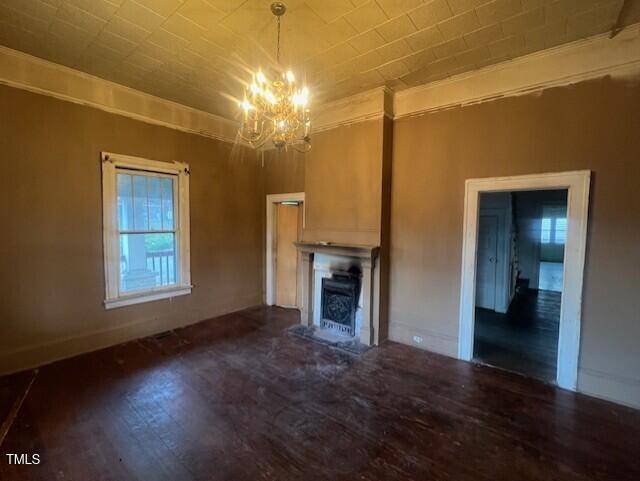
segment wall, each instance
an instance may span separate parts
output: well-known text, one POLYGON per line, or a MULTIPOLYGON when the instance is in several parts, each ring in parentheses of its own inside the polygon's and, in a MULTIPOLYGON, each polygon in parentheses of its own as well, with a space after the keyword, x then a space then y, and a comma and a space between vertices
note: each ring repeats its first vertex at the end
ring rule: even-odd
POLYGON ((425 339, 420 346, 453 356, 457 352, 464 187, 464 179, 584 169, 593 170, 590 215, 585 273, 578 389, 585 392, 640 407, 640 352, 637 341, 640 337, 640 298, 637 294, 640 276, 640 204, 637 193, 640 165, 637 158, 640 151, 640 90, 638 82, 602 78, 565 87, 549 89, 539 94, 505 98, 462 108, 453 108, 395 122, 391 210, 390 338, 410 343, 414 334, 425 339))
POLYGON ((325 241, 369 245, 380 245, 381 237, 383 174, 383 119, 341 126, 314 134, 312 150, 306 156, 305 175, 306 224, 303 234, 304 241, 325 241))
POLYGON ((305 155, 291 150, 287 151, 280 151, 272 149, 264 152, 264 157, 261 161, 265 196, 269 194, 292 193, 305 192, 305 155))
POLYGON ((0 114, 3 119, 0 143, 3 173, 0 177, 0 209, 3 231, 0 241, 0 373, 195 322, 262 302, 261 220, 264 210, 262 170, 254 152, 230 144, 132 120, 98 110, 3 86, 0 90, 0 114), (99 154, 102 150, 167 161, 178 160, 190 164, 191 252, 192 281, 195 286, 191 295, 107 311, 103 308, 104 288, 101 206, 101 167, 99 154))
POLYGON ((251 153, 230 145, 1 86, 0 111, 4 119, 0 148, 5 169, 0 179, 0 201, 4 231, 0 243, 0 320, 0 369, 9 370, 18 362, 32 364, 68 353, 91 349, 189 323, 261 301, 264 242, 264 196, 268 193, 307 191, 307 239, 384 244, 390 222, 390 337, 410 344, 414 334, 424 337, 423 347, 454 356, 457 349, 464 179, 471 178, 591 168, 593 176, 583 309, 579 390, 638 406, 640 397, 640 356, 636 341, 640 336, 640 298, 636 295, 640 266, 640 206, 635 193, 639 170, 640 90, 636 84, 604 79, 545 91, 541 94, 508 98, 395 121, 372 120, 315 133, 313 150, 302 164, 292 156, 270 163, 266 154, 265 166, 251 153), (110 311, 102 309, 104 290, 100 209, 100 174, 99 153, 102 149, 164 160, 179 160, 191 163, 192 273, 195 290, 190 296, 110 311))

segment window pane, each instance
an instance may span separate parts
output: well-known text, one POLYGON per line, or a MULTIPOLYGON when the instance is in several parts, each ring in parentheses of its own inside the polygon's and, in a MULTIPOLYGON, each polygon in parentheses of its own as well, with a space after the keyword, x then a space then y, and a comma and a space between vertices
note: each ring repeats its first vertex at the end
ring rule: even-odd
POLYGON ((132 181, 131 175, 125 174, 117 174, 117 204, 118 226, 120 230, 128 230, 133 229, 133 204, 132 181))
POLYGON ((555 228, 555 237, 554 242, 557 244, 564 244, 566 240, 567 222, 566 218, 557 218, 555 228))
POLYGON ((120 234, 120 288, 122 292, 153 288, 176 284, 176 264, 175 233, 151 234, 139 233, 141 234, 120 234))
POLYGON ((134 214, 134 230, 148 230, 149 226, 148 213, 147 180, 146 176, 133 175, 134 214))
POLYGON ((174 180, 166 177, 161 179, 162 199, 162 228, 166 230, 170 230, 174 229, 174 180))
POLYGON ((149 230, 162 230, 162 207, 161 184, 161 177, 147 177, 148 185, 149 216, 149 230))
POLYGON ((541 224, 541 242, 544 243, 550 243, 551 233, 551 219, 549 218, 543 218, 541 224))

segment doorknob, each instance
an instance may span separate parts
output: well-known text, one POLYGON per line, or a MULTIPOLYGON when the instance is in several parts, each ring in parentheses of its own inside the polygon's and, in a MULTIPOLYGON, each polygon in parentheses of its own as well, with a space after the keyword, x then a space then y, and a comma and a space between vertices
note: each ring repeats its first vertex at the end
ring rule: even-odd
POLYGON ((494 257, 490 257, 489 260, 492 264, 493 263, 496 261, 496 258, 494 257))

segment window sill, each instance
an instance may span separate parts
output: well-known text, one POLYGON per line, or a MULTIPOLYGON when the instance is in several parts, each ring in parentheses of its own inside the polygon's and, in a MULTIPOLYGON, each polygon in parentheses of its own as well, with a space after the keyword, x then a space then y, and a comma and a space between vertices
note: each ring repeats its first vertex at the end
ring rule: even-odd
POLYGON ((165 299, 169 299, 174 297, 191 294, 192 286, 176 286, 165 290, 159 290, 127 296, 122 296, 118 298, 105 300, 104 304, 106 310, 142 303, 165 299))

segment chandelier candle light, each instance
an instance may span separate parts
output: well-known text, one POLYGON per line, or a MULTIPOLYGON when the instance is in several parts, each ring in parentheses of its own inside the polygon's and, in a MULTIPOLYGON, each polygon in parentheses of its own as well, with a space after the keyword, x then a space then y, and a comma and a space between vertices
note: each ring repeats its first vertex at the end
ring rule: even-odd
MULTIPOLYGON (((245 91, 244 99, 238 103, 243 111, 243 120, 239 132, 239 136, 253 147, 258 148, 264 145, 269 139, 277 149, 284 149, 290 147, 300 152, 306 152, 310 150, 311 146, 309 134, 311 126, 308 106, 309 96, 309 89, 304 85, 301 89, 296 83, 295 77, 291 69, 278 75, 282 78, 273 81, 269 80, 262 71, 258 70, 253 76, 253 82, 245 91)), ((277 42, 276 59, 279 66, 280 54, 280 20, 286 10, 286 6, 280 2, 276 2, 271 5, 271 11, 277 18, 277 42)))

